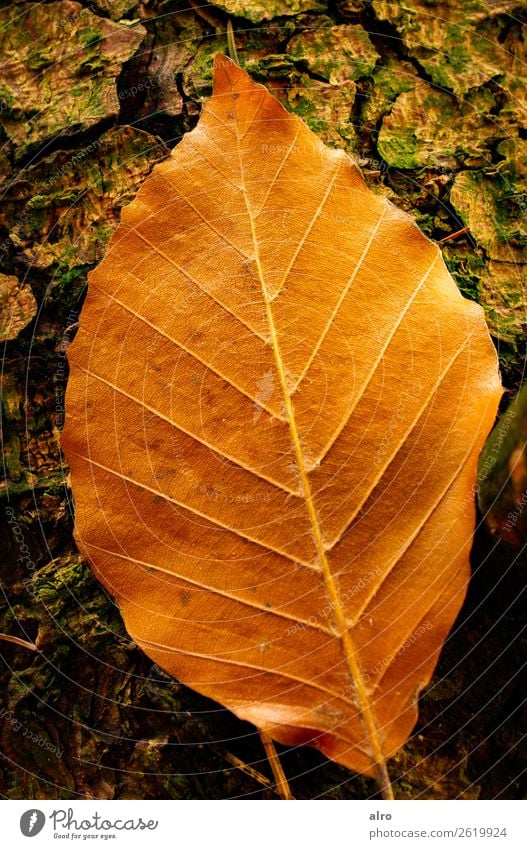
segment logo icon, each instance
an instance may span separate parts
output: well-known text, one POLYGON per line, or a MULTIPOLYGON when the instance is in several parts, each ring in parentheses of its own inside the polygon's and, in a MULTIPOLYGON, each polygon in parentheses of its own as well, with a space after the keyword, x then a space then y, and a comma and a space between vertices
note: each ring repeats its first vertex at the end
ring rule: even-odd
POLYGON ((23 835, 27 837, 33 837, 40 833, 44 826, 46 818, 44 813, 38 809, 30 809, 22 814, 20 821, 20 829, 23 835))

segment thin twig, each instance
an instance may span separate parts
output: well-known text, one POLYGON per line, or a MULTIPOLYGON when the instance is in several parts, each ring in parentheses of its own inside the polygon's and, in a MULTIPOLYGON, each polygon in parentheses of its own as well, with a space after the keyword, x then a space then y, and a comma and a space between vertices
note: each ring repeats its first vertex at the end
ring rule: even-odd
POLYGON ((289 785, 281 764, 272 739, 267 732, 260 730, 260 737, 275 778, 276 786, 280 796, 284 800, 292 800, 293 798, 289 785))
POLYGON ((1 633, 0 634, 0 639, 9 642, 19 645, 23 647, 32 651, 36 651, 38 650, 36 645, 25 640, 17 637, 1 633))
POLYGON ((448 241, 459 237, 469 232, 469 227, 467 226, 439 240, 439 244, 441 244, 448 241))
POLYGON ((213 748, 219 755, 234 767, 253 779, 258 783, 267 788, 275 789, 270 779, 226 749, 216 744, 213 748))

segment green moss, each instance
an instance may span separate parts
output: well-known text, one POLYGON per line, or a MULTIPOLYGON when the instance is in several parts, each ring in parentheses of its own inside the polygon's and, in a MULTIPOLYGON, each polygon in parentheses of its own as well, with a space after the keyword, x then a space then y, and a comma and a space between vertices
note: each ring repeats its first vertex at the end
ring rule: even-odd
POLYGON ((27 169, 27 177, 22 186, 8 187, 3 200, 12 206, 15 223, 10 235, 17 246, 19 256, 32 268, 47 269, 50 273, 51 292, 84 272, 102 257, 110 236, 116 224, 121 207, 130 201, 150 167, 169 152, 156 138, 144 132, 127 127, 120 127, 103 134, 100 138, 73 152, 58 151, 27 169), (76 268, 80 270, 70 277, 69 271, 76 268))
POLYGON ((400 94, 389 115, 384 117, 379 136, 379 152, 388 164, 398 168, 414 168, 424 166, 439 168, 455 168, 462 160, 471 165, 487 163, 491 156, 489 148, 492 141, 501 134, 500 128, 487 120, 487 114, 495 105, 493 93, 486 91, 476 92, 461 103, 453 96, 434 88, 422 80, 416 80, 412 88, 400 94))
POLYGON ((183 87, 187 96, 201 102, 204 97, 210 96, 212 89, 213 62, 216 54, 227 46, 219 45, 212 40, 208 40, 199 45, 192 61, 183 71, 183 87))
POLYGON ((342 25, 308 30, 293 37, 288 44, 287 49, 288 54, 293 61, 300 63, 303 69, 333 84, 338 84, 350 80, 354 81, 371 73, 379 57, 366 32, 361 25, 342 25))
POLYGON ((514 262, 527 263, 527 227, 525 219, 525 211, 520 201, 527 189, 527 181, 522 176, 515 181, 511 171, 507 176, 505 168, 502 173, 487 174, 482 172, 463 172, 457 175, 451 191, 451 201, 454 206, 481 246, 485 249, 492 260, 508 263, 514 262))
POLYGON ((454 45, 449 53, 449 61, 455 73, 458 74, 465 71, 471 59, 471 54, 465 45, 454 45))
POLYGON ((269 20, 282 15, 296 15, 302 12, 313 11, 325 11, 325 3, 321 0, 215 0, 215 5, 232 15, 245 18, 255 23, 259 23, 265 20, 269 20))
POLYGON ((417 153, 418 146, 415 134, 411 128, 403 129, 396 135, 388 136, 384 135, 379 138, 378 149, 381 156, 388 163, 402 169, 412 169, 420 166, 420 162, 417 153))
POLYGON ((15 386, 14 377, 12 374, 3 374, 0 379, 2 412, 7 422, 17 422, 21 421, 22 415, 22 399, 18 391, 15 386))
POLYGON ((241 56, 241 65, 253 76, 265 79, 282 79, 290 75, 294 70, 294 64, 289 58, 281 54, 270 54, 257 58, 248 53, 241 56))
POLYGON ((114 605, 96 583, 91 572, 83 560, 77 556, 63 559, 60 563, 52 563, 35 573, 33 580, 35 599, 44 606, 48 614, 59 627, 63 627, 68 634, 72 626, 82 610, 82 629, 78 635, 84 642, 105 637, 110 627, 114 634, 127 635, 114 605))
POLYGON ((41 49, 30 52, 25 58, 25 63, 30 70, 35 71, 40 71, 52 64, 53 60, 51 51, 49 47, 44 45, 41 49))
POLYGON ((12 93, 6 88, 0 87, 0 108, 4 111, 8 110, 14 105, 15 101, 12 93))
POLYGON ((482 296, 482 279, 485 273, 486 264, 481 253, 470 250, 453 247, 448 243, 444 245, 443 254, 447 267, 452 274, 460 290, 464 296, 476 302, 481 302, 482 296))
POLYGON ((79 39, 82 45, 89 48, 97 44, 101 41, 102 35, 100 30, 88 25, 79 29, 78 34, 79 39))
POLYGON ((19 482, 23 475, 20 459, 21 447, 20 440, 16 435, 12 435, 9 441, 3 448, 3 460, 10 479, 14 482, 19 482))
POLYGON ((351 82, 337 86, 311 79, 307 74, 294 74, 291 78, 291 86, 287 92, 287 105, 290 110, 301 117, 316 134, 327 144, 350 150, 355 148, 356 141, 354 129, 350 121, 350 116, 355 94, 355 85, 351 82))
POLYGON ((483 2, 468 2, 458 3, 440 2, 434 8, 432 15, 421 0, 405 0, 404 5, 384 0, 374 0, 373 6, 381 19, 389 21, 396 28, 409 55, 417 60, 434 84, 448 88, 460 96, 489 81, 505 67, 507 52, 503 50, 499 41, 502 25, 499 19, 484 20, 488 10, 483 2))
POLYGON ((92 0, 92 3, 100 9, 108 13, 113 21, 118 21, 125 15, 135 10, 138 5, 137 0, 92 0))
POLYGON ((416 70, 410 63, 398 61, 388 58, 384 64, 374 70, 373 77, 368 86, 365 93, 365 101, 360 112, 363 124, 372 130, 376 129, 379 121, 390 109, 399 95, 406 91, 411 91, 415 85, 416 70))
POLYGON ((116 116, 120 108, 114 83, 123 63, 132 57, 146 33, 142 27, 128 28, 99 17, 87 9, 78 14, 66 15, 63 2, 44 4, 25 4, 16 20, 12 19, 9 9, 0 9, 0 50, 11 70, 4 77, 2 85, 11 111, 0 110, 0 123, 13 146, 16 160, 20 159, 57 134, 67 134, 74 130, 87 130, 104 117, 116 116), (40 34, 28 47, 25 31, 40 34))

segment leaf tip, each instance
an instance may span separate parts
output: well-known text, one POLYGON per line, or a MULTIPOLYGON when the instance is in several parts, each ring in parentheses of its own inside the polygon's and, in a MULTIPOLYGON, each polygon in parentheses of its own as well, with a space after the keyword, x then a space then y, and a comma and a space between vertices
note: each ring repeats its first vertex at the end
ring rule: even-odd
POLYGON ((238 94, 245 90, 251 90, 258 86, 244 69, 223 52, 219 52, 215 54, 213 64, 213 95, 221 95, 230 92, 238 94))
POLYGON ((247 75, 231 58, 221 51, 215 54, 213 62, 214 84, 215 86, 219 81, 220 75, 224 74, 226 78, 233 82, 235 76, 234 72, 237 70, 247 77, 247 75))

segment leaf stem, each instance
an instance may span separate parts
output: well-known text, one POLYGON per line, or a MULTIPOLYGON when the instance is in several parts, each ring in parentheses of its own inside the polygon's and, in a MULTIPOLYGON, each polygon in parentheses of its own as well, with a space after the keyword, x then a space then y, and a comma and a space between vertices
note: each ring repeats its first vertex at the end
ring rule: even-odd
POLYGON ((282 800, 290 800, 294 799, 282 766, 280 761, 273 741, 270 735, 263 730, 259 729, 259 734, 275 779, 276 784, 276 788, 282 800))
MULTIPOLYGON (((390 800, 394 798, 391 784, 382 747, 381 736, 363 677, 354 640, 347 624, 335 581, 332 574, 325 549, 308 475, 306 470, 295 419, 294 405, 288 388, 270 301, 267 295, 263 273, 259 257, 254 219, 250 216, 256 255, 256 263, 261 283, 272 343, 292 440, 315 545, 326 591, 331 602, 345 659, 356 694, 358 707, 371 750, 371 757, 383 798, 390 800)), ((248 211, 250 213, 246 190, 244 189, 248 211)))
MULTIPOLYGON (((254 260, 261 287, 275 363, 280 384, 292 442, 319 565, 326 592, 331 602, 338 634, 343 654, 356 695, 356 703, 370 748, 372 764, 383 799, 390 800, 394 798, 383 750, 382 739, 360 664, 356 645, 347 623, 336 583, 329 564, 308 474, 305 463, 296 422, 294 404, 288 385, 280 348, 276 326, 261 261, 255 219, 251 208, 240 147, 240 139, 237 131, 236 138, 241 175, 241 185, 249 221, 254 249, 254 260)), ((236 114, 236 106, 232 109, 236 114)))

